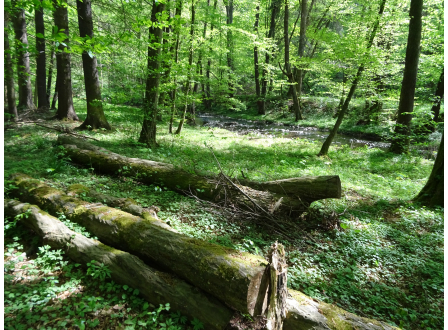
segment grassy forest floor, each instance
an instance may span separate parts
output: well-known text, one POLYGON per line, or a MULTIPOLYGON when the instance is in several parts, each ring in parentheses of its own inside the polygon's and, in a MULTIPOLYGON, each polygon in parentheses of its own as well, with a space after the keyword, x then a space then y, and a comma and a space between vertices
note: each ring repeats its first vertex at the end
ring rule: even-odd
MULTIPOLYGON (((192 172, 220 172, 208 148, 212 147, 224 170, 229 176, 238 177, 242 170, 249 179, 262 181, 311 175, 340 175, 343 198, 323 200, 313 203, 306 220, 298 225, 307 227, 315 242, 310 242, 298 232, 295 242, 283 240, 252 223, 228 216, 187 197, 158 186, 147 186, 139 183, 138 178, 126 176, 125 169, 114 177, 102 175, 70 163, 61 147, 56 146, 57 132, 29 123, 8 127, 5 132, 5 191, 14 188, 8 178, 12 173, 23 172, 59 188, 66 188, 71 184, 80 183, 116 197, 131 197, 146 207, 153 205, 160 207, 159 217, 180 232, 190 236, 263 256, 275 239, 285 244, 288 260, 288 285, 313 297, 339 306, 358 315, 382 320, 406 329, 443 329, 443 261, 443 208, 429 209, 409 202, 425 184, 434 163, 434 157, 423 158, 416 150, 407 155, 395 155, 375 148, 342 146, 331 147, 328 157, 316 157, 322 143, 302 139, 270 138, 253 134, 241 135, 222 129, 185 126, 181 136, 167 134, 167 122, 160 123, 158 131, 159 148, 152 150, 136 142, 140 127, 140 113, 137 108, 107 104, 105 110, 107 118, 114 128, 113 132, 93 131, 81 133, 100 139, 96 144, 123 155, 171 163, 192 172)), ((52 251, 39 245, 33 234, 21 227, 19 219, 5 219, 5 328, 10 329, 135 329, 143 328, 170 329, 201 329, 199 320, 188 320, 164 306, 150 306, 142 301, 134 289, 100 280, 108 271, 92 264, 85 269, 65 259, 62 251, 52 251)), ((325 111, 314 116, 308 115, 306 125, 322 126, 334 121, 325 111)), ((78 99, 74 106, 81 120, 85 118, 85 105, 78 99)), ((44 125, 62 125, 73 128, 80 124, 45 121, 44 125)), ((438 149, 433 141, 427 148, 432 152, 438 149)), ((51 117, 50 113, 36 114, 36 118, 51 117)), ((266 118, 278 119, 282 114, 270 114, 266 118)))

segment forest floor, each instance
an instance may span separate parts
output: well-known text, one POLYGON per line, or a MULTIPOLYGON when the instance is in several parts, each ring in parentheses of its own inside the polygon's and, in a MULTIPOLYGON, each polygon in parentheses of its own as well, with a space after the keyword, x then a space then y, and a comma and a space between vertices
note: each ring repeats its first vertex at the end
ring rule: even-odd
MULTIPOLYGON (((443 279, 443 209, 422 207, 410 201, 425 184, 435 160, 424 158, 416 151, 406 155, 396 155, 374 148, 353 148, 347 145, 331 147, 328 157, 315 157, 322 144, 298 138, 265 137, 254 134, 240 135, 223 129, 185 125, 181 136, 167 134, 167 122, 160 123, 158 131, 158 148, 152 150, 136 142, 140 130, 141 114, 137 108, 106 104, 106 116, 114 128, 112 132, 90 131, 81 133, 101 141, 93 143, 123 155, 170 163, 192 172, 220 172, 208 147, 212 147, 225 173, 232 177, 239 177, 242 170, 249 179, 262 181, 304 176, 339 175, 342 183, 342 198, 314 202, 303 225, 315 242, 311 242, 298 231, 296 241, 286 241, 247 221, 228 216, 197 201, 158 186, 139 184, 138 178, 126 176, 125 170, 112 177, 99 174, 71 163, 56 142, 58 132, 30 123, 21 123, 7 127, 5 131, 5 191, 14 188, 8 178, 13 173, 22 172, 60 188, 66 188, 71 184, 80 183, 112 196, 133 198, 145 207, 155 205, 160 208, 159 217, 180 232, 190 236, 263 256, 271 244, 277 240, 286 246, 288 265, 288 286, 320 300, 334 304, 361 316, 382 320, 405 329, 443 329, 444 284, 443 279)), ((91 265, 84 269, 63 258, 64 253, 37 246, 32 234, 22 228, 19 219, 5 219, 5 329, 75 329, 79 328, 114 329, 154 328, 161 329, 201 329, 199 320, 189 320, 172 311, 168 312, 169 306, 150 306, 142 301, 132 288, 98 280, 102 270, 91 265)), ((74 128, 80 123, 50 121, 38 122, 47 126, 74 128)), ((81 120, 85 118, 85 104, 78 99, 74 106, 81 120)), ((49 112, 30 114, 33 121, 52 116, 49 112)), ((331 122, 331 116, 323 114, 321 121, 331 122)), ((315 117, 315 126, 319 126, 319 117, 315 117)), ((312 126, 313 117, 309 116, 308 120, 312 126)))

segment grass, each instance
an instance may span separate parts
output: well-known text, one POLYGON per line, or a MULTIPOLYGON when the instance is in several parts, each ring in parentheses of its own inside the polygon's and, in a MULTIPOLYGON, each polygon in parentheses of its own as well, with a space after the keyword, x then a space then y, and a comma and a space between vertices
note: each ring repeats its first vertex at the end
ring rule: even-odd
MULTIPOLYGON (((152 150, 136 142, 140 128, 140 113, 137 108, 122 106, 106 105, 106 116, 115 129, 111 132, 82 132, 99 140, 96 144, 123 155, 171 163, 192 172, 203 173, 218 173, 217 165, 207 147, 211 146, 227 174, 239 178, 242 170, 249 179, 263 181, 310 175, 339 175, 342 183, 343 198, 317 201, 312 206, 310 218, 317 222, 310 234, 317 243, 308 241, 305 237, 293 243, 285 241, 288 261, 288 285, 318 299, 335 304, 359 315, 382 320, 406 329, 441 329, 443 325, 443 208, 429 209, 409 202, 425 184, 433 165, 433 160, 423 158, 414 150, 408 155, 396 155, 377 149, 336 146, 331 148, 327 158, 315 157, 322 145, 304 139, 268 138, 252 134, 238 135, 227 130, 185 126, 181 137, 167 134, 167 122, 160 123, 158 131, 159 148, 152 150), (325 219, 332 219, 340 225, 329 228, 323 224, 325 219)), ((57 133, 35 125, 24 125, 5 131, 5 188, 9 189, 8 175, 17 172, 23 172, 62 188, 74 183, 81 183, 116 197, 132 197, 144 206, 160 206, 159 217, 184 234, 219 244, 262 255, 275 240, 281 240, 255 225, 228 216, 162 187, 141 185, 136 179, 123 176, 113 177, 100 175, 87 168, 76 167, 63 157, 63 150, 56 146, 57 133)), ((311 126, 328 125, 333 120, 313 103, 317 114, 304 123, 311 126)), ((80 118, 85 118, 85 108, 78 99, 75 108, 80 118)), ((20 303, 24 298, 14 296, 6 302, 6 307, 20 303)), ((19 311, 9 310, 8 317, 18 317, 19 311)), ((132 310, 129 317, 133 319, 142 312, 132 310)), ((116 302, 107 302, 106 309, 113 307, 116 302)), ((123 323, 127 316, 123 315, 118 321, 123 323)), ((10 244, 16 242, 10 234, 10 244)), ((379 130, 388 130, 386 125, 379 130)))

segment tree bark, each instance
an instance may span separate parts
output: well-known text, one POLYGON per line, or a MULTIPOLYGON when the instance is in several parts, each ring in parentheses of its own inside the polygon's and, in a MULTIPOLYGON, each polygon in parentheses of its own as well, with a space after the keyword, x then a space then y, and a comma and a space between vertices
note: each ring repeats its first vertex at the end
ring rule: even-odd
MULTIPOLYGON (((107 121, 103 110, 100 84, 98 75, 97 64, 97 57, 90 53, 84 50, 82 54, 82 58, 84 77, 87 107, 87 115, 85 120, 79 128, 80 129, 96 129, 103 128, 107 130, 111 130, 111 127, 107 121)), ((81 38, 89 39, 93 38, 93 25, 91 4, 91 0, 77 0, 78 21, 80 34, 81 38)))
MULTIPOLYGON (((97 147, 80 139, 67 135, 59 135, 58 142, 64 145, 68 156, 75 162, 82 164, 87 164, 101 172, 115 174, 125 166, 131 169, 129 175, 134 175, 138 172, 140 176, 139 180, 148 184, 156 183, 178 192, 195 194, 202 199, 217 202, 222 202, 230 200, 244 208, 252 206, 251 202, 234 187, 226 188, 226 193, 222 186, 217 184, 218 178, 212 176, 208 177, 191 174, 180 169, 176 169, 173 165, 134 158, 129 158, 112 153, 105 149, 97 147)), ((286 214, 294 217, 306 210, 310 203, 317 200, 327 198, 340 198, 341 186, 339 177, 311 177, 297 178, 260 183, 248 181, 243 181, 245 185, 239 185, 239 188, 260 205, 274 214, 286 214), (267 191, 256 190, 260 188, 267 191)))
MULTIPOLYGON (((232 32, 233 23, 234 5, 233 0, 225 0, 226 13, 227 17, 226 16, 227 32, 227 59, 228 73, 228 77, 229 97, 233 99, 235 91, 234 84, 234 73, 235 69, 234 62, 234 53, 233 30, 232 32)), ((231 107, 234 108, 234 106, 231 107)))
MULTIPOLYGON (((46 91, 46 95, 47 105, 50 106, 51 87, 52 85, 53 68, 55 56, 54 48, 52 47, 50 58, 49 68, 48 73, 48 77, 46 91)), ((55 107, 51 107, 52 109, 55 107)))
MULTIPOLYGON (((263 70, 263 76, 261 86, 261 99, 258 105, 258 114, 262 115, 266 115, 266 99, 268 79, 268 74, 267 67, 270 62, 270 56, 269 52, 266 52, 265 61, 265 66, 266 66, 263 70)), ((275 35, 276 19, 280 11, 280 0, 273 0, 271 3, 271 15, 269 31, 267 37, 274 40, 275 35)))
POLYGON ((58 49, 59 50, 56 56, 57 68, 57 79, 58 101, 57 111, 55 117, 56 119, 63 120, 73 120, 77 121, 79 120, 73 106, 72 91, 71 68, 71 55, 63 49, 67 48, 69 32, 67 2, 65 0, 60 3, 56 0, 53 0, 55 8, 54 15, 54 22, 58 29, 58 31, 63 30, 63 32, 67 37, 64 41, 59 44, 58 49))
MULTIPOLYGON (((15 13, 13 19, 15 34, 17 59, 18 85, 19 102, 18 102, 17 108, 22 109, 34 109, 32 90, 30 76, 30 62, 28 49, 27 30, 26 28, 25 13, 24 9, 15 8, 15 13)), ((13 6, 17 4, 17 0, 12 1, 13 6)))
POLYGON ((158 26, 159 17, 165 9, 165 3, 157 2, 153 0, 153 5, 151 15, 151 21, 155 24, 149 28, 149 39, 150 44, 148 47, 148 70, 146 84, 146 98, 144 106, 144 117, 139 139, 139 142, 144 143, 151 147, 155 147, 157 145, 156 140, 156 131, 158 108, 160 77, 161 47, 163 36, 163 29, 158 26))
MULTIPOLYGON (((349 92, 339 113, 338 118, 334 126, 329 135, 324 142, 318 155, 318 156, 322 156, 327 155, 331 144, 341 124, 345 114, 347 112, 351 99, 355 93, 356 89, 365 67, 363 62, 359 67, 356 75, 353 81, 349 92)), ((384 10, 386 0, 381 0, 380 5, 379 11, 368 40, 368 44, 366 49, 366 53, 368 53, 372 45, 379 26, 379 22, 384 10)))
POLYGON ((101 242, 136 255, 149 265, 156 265, 184 279, 219 299, 232 308, 251 315, 260 315, 255 309, 257 301, 264 301, 268 292, 259 290, 263 275, 268 264, 264 258, 202 241, 179 234, 164 223, 155 219, 145 220, 122 211, 101 205, 95 206, 87 202, 68 196, 64 193, 28 176, 19 174, 14 176, 14 181, 19 188, 16 192, 25 200, 46 209, 54 215, 62 211, 68 219, 81 225, 97 237, 101 242))
POLYGON ((182 116, 175 134, 180 135, 185 121, 188 104, 188 99, 189 93, 191 89, 191 82, 193 58, 194 53, 193 50, 194 33, 195 17, 195 7, 194 0, 192 0, 191 13, 191 20, 190 35, 189 56, 187 80, 185 84, 185 101, 184 110, 182 116))
MULTIPOLYGON (((439 115, 440 117, 440 110, 441 104, 444 94, 444 69, 443 67, 441 75, 438 82, 437 88, 435 94, 435 98, 431 111, 433 114, 433 121, 437 124, 440 120, 439 115)), ((436 127, 433 123, 430 128, 432 132, 434 132, 436 127)))
POLYGON ((66 255, 75 262, 84 265, 94 260, 107 266, 111 272, 112 280, 139 290, 141 295, 149 302, 155 305, 170 303, 171 308, 191 318, 198 318, 204 325, 205 329, 212 329, 221 330, 225 328, 234 313, 231 309, 213 297, 173 275, 160 271, 148 266, 139 258, 129 253, 111 247, 72 231, 56 218, 43 211, 34 205, 27 204, 14 200, 5 200, 5 213, 11 216, 20 215, 29 210, 31 211, 27 217, 22 217, 20 221, 44 239, 44 243, 55 249, 63 249, 66 255))
MULTIPOLYGON (((257 101, 257 105, 260 105, 260 101, 259 99, 261 95, 259 71, 259 62, 258 51, 258 47, 256 44, 254 47, 254 69, 255 81, 256 89, 257 101)), ((259 17, 260 14, 259 11, 260 8, 259 3, 256 8, 255 22, 254 27, 256 37, 258 38, 259 17)), ((258 39, 255 41, 258 42, 258 39)))
MULTIPOLYGON (((287 76, 292 88, 293 100, 293 106, 294 112, 296 116, 296 120, 302 119, 302 113, 301 115, 299 100, 297 94, 297 87, 292 70, 290 63, 289 44, 289 11, 288 0, 285 0, 284 26, 285 60, 285 75, 287 76)), ((306 2, 306 0, 302 0, 302 2, 306 2)))
MULTIPOLYGON (((46 63, 45 42, 45 38, 36 36, 36 49, 37 53, 36 62, 36 70, 37 102, 37 108, 49 108, 49 102, 47 102, 46 81, 46 63)), ((45 35, 44 16, 42 4, 42 0, 40 0, 39 4, 35 5, 35 24, 36 34, 40 33, 44 36, 45 35)))
POLYGON ((420 192, 414 199, 414 201, 432 207, 437 206, 444 207, 444 160, 443 162, 444 154, 444 133, 440 144, 435 162, 431 173, 427 182, 420 192))
POLYGON ((411 0, 410 12, 409 13, 410 19, 404 71, 398 111, 398 115, 394 132, 394 136, 389 150, 395 154, 407 153, 409 149, 410 141, 412 114, 413 113, 415 89, 417 78, 419 56, 420 54, 420 45, 422 29, 422 22, 423 0, 411 0))
POLYGON ((18 115, 15 97, 14 82, 14 75, 12 65, 11 54, 11 50, 9 44, 8 26, 9 18, 9 13, 7 9, 4 9, 4 76, 5 84, 7 91, 6 95, 7 99, 9 118, 9 120, 16 121, 18 120, 18 115))
MULTIPOLYGON (((207 63, 206 80, 207 78, 206 89, 206 107, 209 111, 211 108, 212 104, 211 89, 210 82, 211 62, 211 57, 209 57, 207 63)), ((210 29, 211 33, 213 33, 214 27, 213 21, 212 21, 210 29)), ((214 3, 214 13, 216 12, 217 4, 217 0, 215 0, 214 3)), ((212 54, 213 50, 211 46, 209 50, 210 54, 212 54)), ((211 42, 213 38, 211 36, 210 41, 211 42)))
POLYGON ((51 106, 51 109, 56 109, 54 110, 58 109, 56 107, 56 103, 58 99, 58 75, 56 75, 56 80, 55 84, 54 93, 51 106))
MULTIPOLYGON (((298 50, 298 54, 299 58, 302 58, 304 54, 306 39, 307 18, 308 14, 307 5, 307 0, 302 0, 301 18, 300 31, 299 45, 298 50)), ((302 120, 301 105, 301 95, 303 75, 303 68, 299 68, 297 76, 297 88, 296 86, 297 93, 298 105, 295 109, 295 121, 302 120)), ((310 5, 312 6, 314 2, 310 5)), ((293 96, 294 98, 294 93, 293 96)))

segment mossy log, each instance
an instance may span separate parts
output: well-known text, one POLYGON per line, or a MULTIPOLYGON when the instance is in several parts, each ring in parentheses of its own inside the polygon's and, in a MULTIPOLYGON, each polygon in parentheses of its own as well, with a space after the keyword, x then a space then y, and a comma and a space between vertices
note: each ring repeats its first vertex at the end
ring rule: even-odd
POLYGON ((268 264, 264 258, 195 239, 178 233, 166 224, 153 218, 144 219, 119 210, 102 205, 92 204, 70 196, 37 180, 23 174, 15 174, 12 178, 18 188, 11 193, 23 200, 37 205, 54 215, 62 211, 68 219, 83 226, 102 242, 111 246, 134 254, 150 264, 171 272, 218 298, 234 309, 250 315, 259 315, 263 306, 262 302, 266 299, 266 290, 260 290, 260 283, 265 270, 268 264))
POLYGON ((85 265, 93 260, 103 263, 111 270, 111 276, 114 281, 121 284, 126 284, 133 288, 138 289, 143 297, 149 302, 155 305, 169 303, 172 308, 191 318, 198 318, 204 325, 205 329, 224 329, 232 318, 234 311, 212 296, 205 293, 201 290, 170 274, 158 271, 148 266, 137 257, 126 252, 115 249, 103 244, 96 240, 90 239, 69 229, 56 218, 41 210, 36 206, 19 202, 15 200, 4 200, 5 214, 14 216, 30 211, 29 217, 22 217, 20 221, 44 239, 44 243, 56 249, 63 249, 68 257, 74 261, 85 265))
POLYGON ((84 196, 92 199, 103 204, 117 208, 134 215, 139 216, 145 219, 155 218, 158 220, 160 220, 157 215, 158 207, 152 206, 149 208, 145 208, 140 205, 134 200, 130 198, 118 198, 105 194, 100 193, 95 190, 81 184, 74 184, 69 186, 66 190, 67 194, 75 197, 84 196))
POLYGON ((286 215, 294 217, 304 212, 313 201, 326 198, 340 198, 341 184, 338 176, 325 177, 296 178, 263 183, 248 181, 247 186, 238 184, 231 185, 221 177, 209 176, 210 177, 196 175, 175 167, 170 164, 135 158, 129 158, 109 151, 78 138, 64 134, 58 136, 58 143, 64 146, 67 154, 71 160, 77 163, 90 166, 100 172, 111 174, 123 173, 138 178, 138 180, 147 184, 160 184, 170 189, 184 193, 196 195, 198 198, 214 202, 230 201, 243 208, 254 209, 254 202, 269 213, 286 215))

